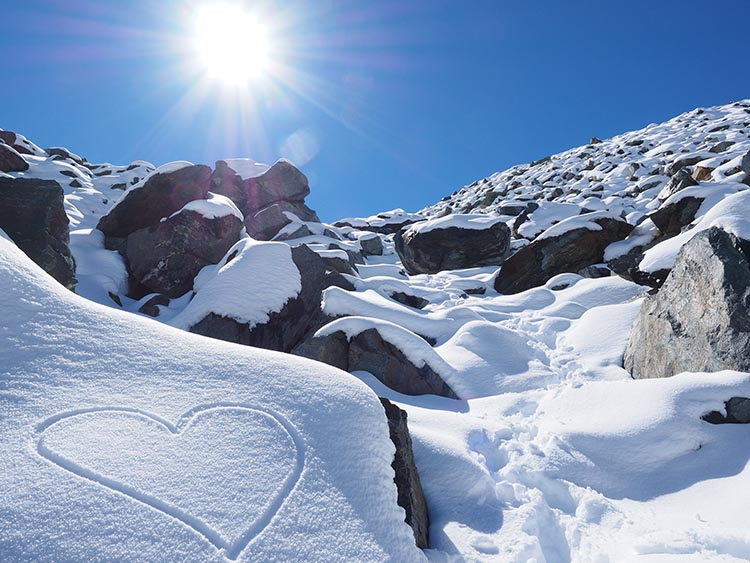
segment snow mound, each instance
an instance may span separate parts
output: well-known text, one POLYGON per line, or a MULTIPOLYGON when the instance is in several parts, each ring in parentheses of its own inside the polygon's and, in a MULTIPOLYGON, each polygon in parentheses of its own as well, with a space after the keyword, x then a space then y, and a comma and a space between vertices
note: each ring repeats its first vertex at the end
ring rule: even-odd
POLYGON ((0 239, 0 331, 12 337, 13 346, 0 346, 0 530, 2 559, 44 561, 127 560, 150 561, 423 561, 397 502, 391 462, 394 453, 384 414, 375 394, 353 377, 328 366, 293 357, 207 339, 91 303, 61 288, 2 235, 0 239))

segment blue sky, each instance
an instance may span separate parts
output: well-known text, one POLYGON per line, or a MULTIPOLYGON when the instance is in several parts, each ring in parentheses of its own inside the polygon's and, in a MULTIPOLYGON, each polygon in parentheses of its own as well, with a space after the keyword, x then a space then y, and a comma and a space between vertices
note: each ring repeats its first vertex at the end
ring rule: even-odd
POLYGON ((398 207, 414 211, 487 174, 588 142, 591 136, 606 137, 661 121, 687 110, 750 97, 750 36, 747 32, 750 4, 747 0, 683 1, 506 1, 384 0, 372 2, 333 0, 243 3, 269 23, 278 65, 264 81, 236 94, 201 77, 184 45, 190 38, 197 1, 28 0, 3 3, 3 32, 0 36, 2 87, 0 91, 0 128, 19 131, 43 146, 65 146, 94 162, 126 163, 139 158, 159 164, 173 160, 213 163, 218 158, 244 156, 267 162, 286 155, 299 162, 311 181, 310 204, 326 221, 398 207))

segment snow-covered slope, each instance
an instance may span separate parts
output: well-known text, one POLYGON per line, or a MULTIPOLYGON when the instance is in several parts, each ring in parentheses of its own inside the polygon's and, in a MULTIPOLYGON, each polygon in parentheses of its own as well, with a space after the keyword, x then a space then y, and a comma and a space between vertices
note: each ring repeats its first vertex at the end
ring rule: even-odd
POLYGON ((90 302, 67 291, 38 268, 4 236, 0 234, 0 332, 3 336, 0 350, 0 558, 4 561, 299 561, 419 561, 422 557, 397 505, 391 466, 393 448, 378 398, 354 378, 335 369, 298 358, 203 338, 90 302))

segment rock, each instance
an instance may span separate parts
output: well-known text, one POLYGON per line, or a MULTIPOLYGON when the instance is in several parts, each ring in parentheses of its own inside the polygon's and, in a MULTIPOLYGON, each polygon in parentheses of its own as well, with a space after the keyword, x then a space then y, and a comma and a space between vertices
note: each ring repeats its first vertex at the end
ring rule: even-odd
POLYGON ((688 187, 698 185, 696 181, 692 177, 689 171, 683 168, 676 172, 671 178, 665 187, 660 192, 657 196, 659 200, 664 201, 676 193, 688 187))
POLYGON ((493 224, 490 220, 485 228, 466 228, 461 226, 466 217, 481 218, 482 216, 451 215, 444 218, 431 221, 433 228, 419 228, 428 223, 420 223, 418 227, 407 228, 397 233, 394 238, 395 248, 406 270, 412 275, 428 273, 432 274, 445 270, 452 270, 502 264, 510 251, 510 230, 504 222, 496 219, 493 224))
POLYGON ((596 137, 591 137, 589 143, 589 145, 599 144, 602 143, 602 140, 596 137))
POLYGON ((740 165, 740 170, 746 174, 746 175, 750 175, 750 151, 749 151, 742 157, 740 165))
POLYGON ((432 394, 455 399, 459 398, 443 379, 426 363, 421 368, 413 364, 396 345, 384 339, 376 328, 370 328, 362 331, 348 339, 344 332, 336 331, 325 335, 312 337, 293 350, 294 354, 329 363, 346 371, 368 371, 390 388, 407 395, 417 395, 432 394))
POLYGON ((0 227, 33 261, 64 286, 72 289, 75 285, 75 263, 69 248, 69 221, 64 209, 63 189, 57 182, 49 180, 0 178, 0 227))
POLYGON ((290 225, 289 229, 283 229, 279 234, 274 237, 274 240, 279 241, 287 241, 307 237, 313 235, 312 231, 311 231, 307 225, 301 224, 296 226, 291 224, 290 225))
POLYGON ((393 292, 389 292, 389 296, 396 301, 410 307, 417 309, 422 309, 429 304, 429 301, 423 298, 410 294, 404 292, 394 291, 393 292))
POLYGON ((0 144, 0 172, 23 172, 29 169, 29 165, 23 157, 11 146, 4 144, 0 144))
POLYGON ((722 424, 726 423, 739 424, 743 424, 750 423, 750 398, 740 397, 733 397, 725 402, 725 414, 717 411, 712 411, 703 416, 702 419, 712 424, 722 424))
POLYGON ((711 175, 714 169, 709 167, 696 166, 693 171, 692 176, 693 180, 699 182, 711 179, 711 175))
POLYGON ((417 546, 423 549, 429 548, 429 515, 417 468, 414 461, 413 448, 408 426, 408 418, 406 412, 384 398, 380 398, 387 417, 390 437, 396 449, 392 465, 395 475, 394 481, 398 492, 398 503, 406 512, 405 522, 412 527, 417 546))
POLYGON ((612 276, 612 271, 605 265, 591 265, 582 269, 577 273, 584 278, 594 279, 612 276))
POLYGON ((308 332, 317 328, 321 322, 321 294, 324 289, 334 286, 353 291, 353 286, 337 273, 328 273, 322 259, 305 245, 292 248, 292 258, 300 273, 302 289, 298 296, 288 301, 281 311, 271 312, 266 323, 250 327, 231 318, 210 314, 195 325, 190 328, 191 332, 231 342, 279 351, 288 352, 298 344, 308 332))
POLYGON ((138 310, 141 313, 154 317, 158 317, 160 313, 158 306, 168 306, 170 302, 169 298, 161 294, 156 294, 145 302, 138 310))
POLYGON ((185 294, 193 288, 193 280, 204 266, 220 262, 230 248, 239 240, 243 225, 243 221, 233 214, 212 218, 208 218, 196 211, 184 210, 155 225, 136 231, 128 235, 125 247, 125 256, 130 274, 139 284, 148 289, 148 293, 160 293, 170 298, 175 298, 185 294))
POLYGON ((161 218, 166 217, 177 211, 190 201, 206 199, 209 191, 212 170, 206 165, 192 165, 170 172, 152 174, 142 186, 124 194, 123 198, 105 215, 98 221, 97 228, 105 234, 105 245, 111 249, 119 247, 121 240, 136 231, 158 224, 161 218))
POLYGON ((270 240, 286 226, 293 222, 285 213, 292 213, 303 221, 318 221, 317 215, 302 202, 294 203, 284 201, 280 201, 264 208, 252 216, 247 216, 245 222, 249 235, 257 240, 270 240))
POLYGON ((666 168, 665 173, 668 176, 674 176, 678 172, 689 166, 693 166, 705 158, 702 156, 695 156, 693 157, 682 158, 674 161, 666 168))
POLYGON ((79 156, 72 153, 66 149, 62 147, 52 147, 44 149, 50 156, 56 156, 75 162, 76 164, 83 165, 85 161, 79 156))
MULTIPOLYGON (((214 192, 225 195, 233 200, 246 217, 253 216, 259 211, 274 203, 283 201, 303 204, 305 198, 310 192, 307 178, 290 162, 282 159, 277 162, 261 175, 243 180, 233 171, 225 161, 217 161, 216 166, 216 171, 213 176, 214 192)), ((320 222, 313 210, 309 210, 311 219, 300 219, 320 222)))
POLYGON ((624 239, 634 228, 628 223, 610 216, 603 216, 592 220, 602 230, 590 230, 584 227, 576 228, 557 236, 541 238, 522 248, 505 261, 494 283, 494 287, 498 292, 508 294, 517 293, 543 284, 552 277, 558 274, 568 272, 575 273, 589 266, 603 262, 604 249, 613 242, 624 239))
POLYGON ((715 154, 724 152, 733 145, 736 144, 732 141, 721 141, 715 145, 710 148, 708 152, 715 153, 715 154))
POLYGON ((679 234, 683 228, 691 223, 694 219, 703 202, 703 198, 689 197, 683 197, 676 202, 664 205, 648 216, 664 235, 672 235, 679 234))
POLYGON ((750 243, 740 240, 715 226, 696 235, 682 247, 672 270, 658 293, 647 298, 641 308, 634 324, 624 360, 624 366, 636 379, 647 378, 668 377, 684 371, 713 372, 726 369, 750 372, 750 264, 747 259, 750 243))
POLYGON ((370 236, 366 236, 359 239, 360 244, 363 256, 383 255, 384 249, 382 239, 376 234, 370 236))

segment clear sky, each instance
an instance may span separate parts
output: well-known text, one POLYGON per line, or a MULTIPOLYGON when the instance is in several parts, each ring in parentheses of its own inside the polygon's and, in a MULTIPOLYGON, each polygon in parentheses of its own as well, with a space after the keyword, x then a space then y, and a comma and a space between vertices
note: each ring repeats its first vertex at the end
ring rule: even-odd
MULTIPOLYGON (((261 75, 238 87, 228 87, 214 69, 197 64, 193 38, 201 6, 211 0, 2 0, 0 128, 19 131, 42 146, 65 146, 92 161, 124 164, 139 158, 159 164, 178 159, 211 164, 218 158, 244 156, 268 163, 286 155, 310 177, 312 192, 308 202, 325 220, 369 214, 396 207, 414 211, 489 173, 586 143, 591 136, 606 137, 661 121, 695 107, 715 105, 750 97, 750 0, 509 1, 501 0, 333 0, 240 2, 257 17, 268 36, 272 58, 261 75)), ((218 74, 233 74, 224 64, 218 74)))

